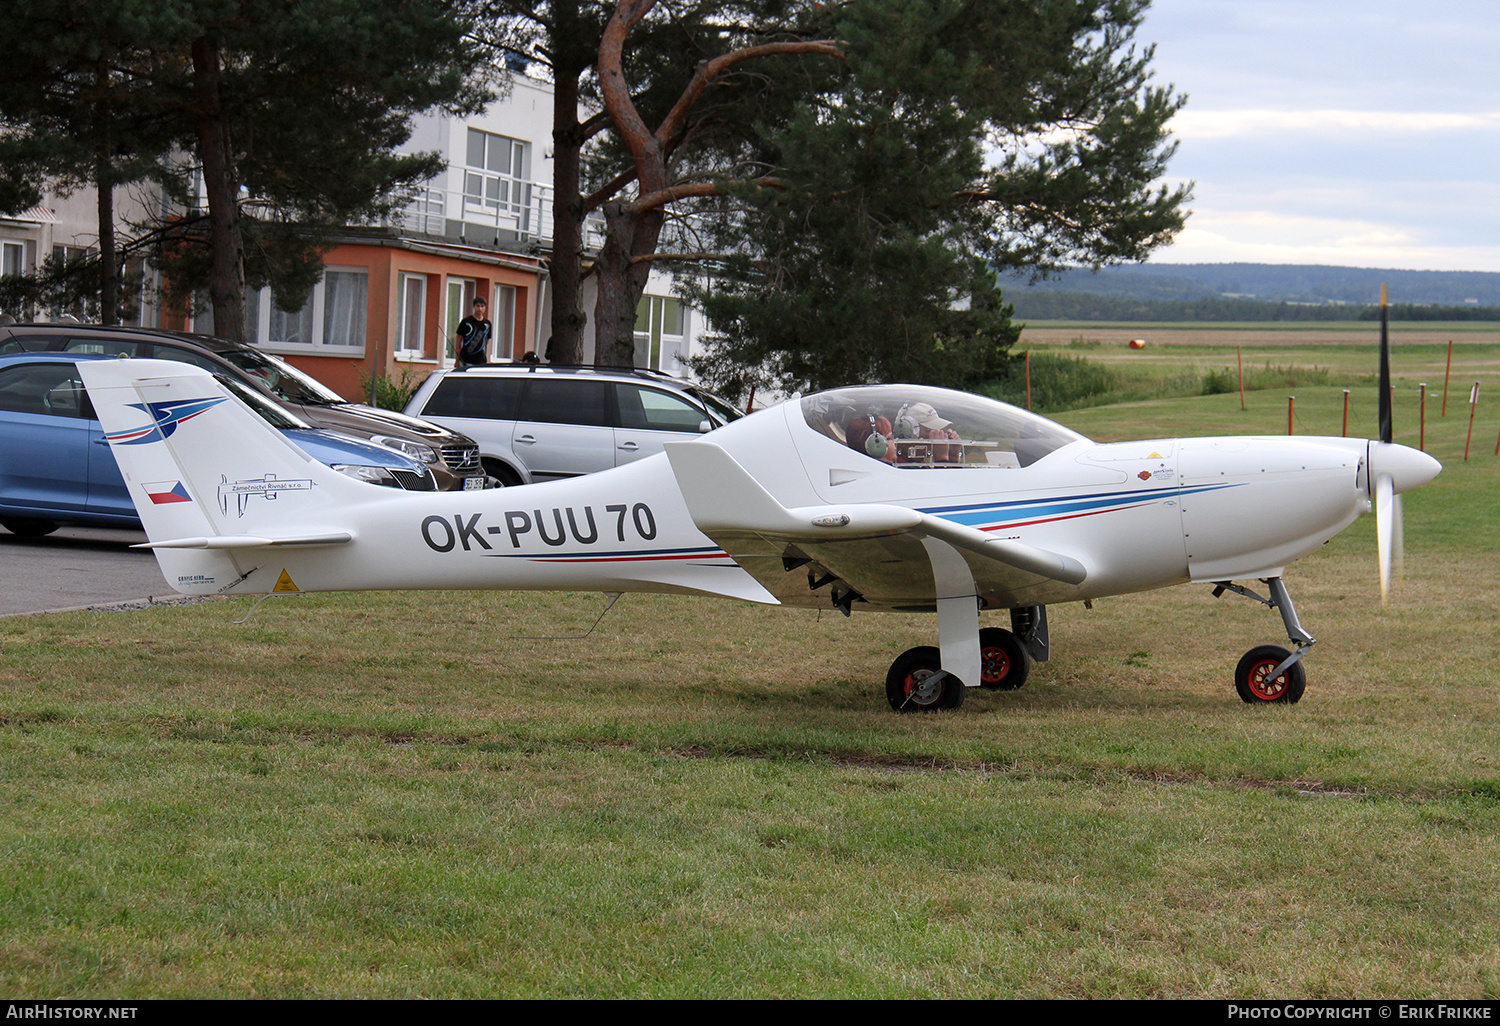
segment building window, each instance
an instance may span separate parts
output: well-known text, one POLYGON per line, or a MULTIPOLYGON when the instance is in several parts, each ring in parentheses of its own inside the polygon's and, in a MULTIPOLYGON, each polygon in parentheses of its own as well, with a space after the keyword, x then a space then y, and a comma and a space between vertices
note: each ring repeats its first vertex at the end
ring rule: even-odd
POLYGON ((687 357, 686 342, 688 309, 678 299, 668 296, 643 295, 638 306, 635 334, 635 365, 681 375, 687 357))
MULTIPOLYGON (((368 304, 368 269, 331 267, 325 270, 324 278, 314 288, 306 303, 298 310, 285 310, 279 305, 270 289, 265 288, 248 293, 246 306, 247 334, 251 341, 272 350, 305 353, 314 351, 324 355, 359 356, 364 355, 368 304)), ((201 318, 195 318, 194 327, 200 330, 201 318)))
POLYGON ((477 291, 477 283, 474 279, 462 278, 449 278, 447 285, 447 296, 443 362, 450 365, 456 358, 456 335, 460 322, 471 313, 473 300, 477 291))
MULTIPOLYGON (((0 241, 0 276, 17 276, 27 273, 28 267, 26 256, 26 241, 0 241)), ((27 321, 31 319, 32 313, 29 307, 18 307, 13 309, 0 307, 0 313, 8 313, 20 321, 27 321)))
POLYGON ((522 233, 531 231, 529 212, 533 189, 529 177, 529 148, 525 142, 470 128, 467 133, 467 151, 464 175, 465 220, 488 224, 522 233))
POLYGON ((0 242, 0 273, 7 276, 24 274, 26 269, 25 252, 25 241, 7 241, 0 242))
POLYGON ((497 359, 514 359, 518 355, 515 346, 515 327, 518 289, 514 286, 499 285, 495 287, 491 315, 494 331, 494 352, 497 359))
MULTIPOLYGON (((97 320, 97 302, 87 302, 81 298, 75 298, 66 305, 55 300, 49 312, 54 319, 69 314, 82 321, 97 320)), ((54 245, 52 252, 52 262, 60 267, 80 263, 88 259, 91 253, 88 248, 62 245, 54 245)))
POLYGON ((323 330, 322 345, 364 348, 368 307, 368 271, 363 269, 331 269, 326 270, 323 284, 324 292, 323 330))
POLYGON ((424 275, 403 273, 399 276, 396 347, 398 356, 408 359, 422 359, 425 355, 426 293, 427 280, 424 275))
POLYGON ((311 296, 301 309, 294 311, 283 310, 273 295, 272 299, 267 342, 275 344, 306 345, 314 344, 315 303, 311 296))

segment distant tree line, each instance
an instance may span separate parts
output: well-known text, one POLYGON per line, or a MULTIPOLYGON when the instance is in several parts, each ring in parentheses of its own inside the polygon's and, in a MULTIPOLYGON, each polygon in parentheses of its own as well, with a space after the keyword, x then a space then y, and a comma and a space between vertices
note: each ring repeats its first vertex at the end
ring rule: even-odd
MULTIPOLYGON (((1017 291, 1006 293, 1014 305, 1017 320, 1060 320, 1130 322, 1322 322, 1379 319, 1378 305, 1288 303, 1239 298, 1221 298, 1187 301, 1130 299, 1086 293, 1017 291)), ((1388 309, 1391 321, 1500 321, 1500 307, 1392 304, 1388 309)))
POLYGON ((1392 301, 1453 306, 1500 306, 1500 273, 1464 271, 1428 271, 1311 265, 1246 264, 1169 264, 1153 262, 1104 267, 1096 271, 1086 268, 1069 268, 1036 281, 1021 277, 1001 276, 1001 286, 1010 298, 1042 292, 1084 293, 1133 299, 1189 302, 1225 298, 1243 298, 1261 302, 1285 302, 1293 304, 1369 304, 1377 300, 1381 284, 1387 284, 1392 301))

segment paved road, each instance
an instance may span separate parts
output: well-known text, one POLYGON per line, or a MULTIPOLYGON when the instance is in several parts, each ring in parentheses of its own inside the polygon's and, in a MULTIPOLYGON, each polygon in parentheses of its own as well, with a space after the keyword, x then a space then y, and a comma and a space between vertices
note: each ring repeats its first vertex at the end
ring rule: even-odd
POLYGON ((65 527, 44 538, 22 538, 0 529, 0 615, 72 608, 177 595, 164 580, 154 556, 147 550, 130 550, 129 545, 147 540, 140 530, 104 528, 65 527))

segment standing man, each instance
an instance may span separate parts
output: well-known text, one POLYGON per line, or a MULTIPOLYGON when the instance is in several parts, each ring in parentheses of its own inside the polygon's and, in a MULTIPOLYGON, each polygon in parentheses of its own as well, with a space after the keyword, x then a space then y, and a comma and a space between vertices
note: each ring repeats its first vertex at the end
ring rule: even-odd
POLYGON ((468 367, 485 365, 488 361, 487 354, 490 339, 493 333, 492 323, 487 318, 487 301, 477 295, 473 301, 473 314, 460 322, 456 334, 458 346, 456 370, 462 370, 468 367))

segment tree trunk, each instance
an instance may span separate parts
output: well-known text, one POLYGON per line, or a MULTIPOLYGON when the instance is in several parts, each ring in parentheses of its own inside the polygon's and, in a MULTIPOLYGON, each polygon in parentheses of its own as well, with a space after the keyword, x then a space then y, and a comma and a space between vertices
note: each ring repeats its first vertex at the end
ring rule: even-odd
POLYGON ((228 125, 219 102, 220 54, 216 44, 205 37, 195 41, 192 48, 195 85, 198 101, 197 126, 205 187, 209 209, 210 241, 212 257, 209 292, 213 310, 215 334, 231 341, 246 342, 245 292, 243 239, 239 223, 238 186, 233 170, 228 125))
POLYGON ((114 227, 111 116, 108 100, 109 91, 108 70, 100 64, 95 71, 95 79, 99 97, 100 128, 95 151, 94 182, 96 187, 100 261, 99 319, 104 326, 118 324, 118 260, 114 227))
POLYGON ((597 294, 595 317, 595 365, 602 367, 632 367, 635 361, 635 328, 638 306, 649 277, 649 262, 634 262, 635 254, 654 254, 664 217, 660 208, 638 212, 630 202, 612 202, 604 206, 607 236, 595 267, 597 294))
POLYGON ((113 184, 106 141, 102 141, 97 152, 94 178, 97 196, 97 213, 99 232, 100 265, 99 322, 105 325, 118 324, 118 259, 114 227, 113 198, 113 184))
POLYGON ((542 357, 560 364, 578 364, 582 362, 583 331, 587 321, 582 302, 582 267, 584 247, 584 222, 580 178, 582 131, 578 123, 578 71, 559 66, 555 70, 554 110, 554 217, 551 262, 552 305, 551 338, 542 357))

